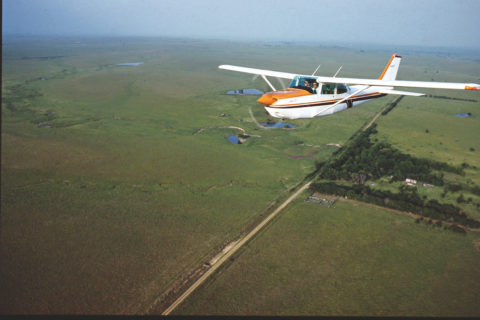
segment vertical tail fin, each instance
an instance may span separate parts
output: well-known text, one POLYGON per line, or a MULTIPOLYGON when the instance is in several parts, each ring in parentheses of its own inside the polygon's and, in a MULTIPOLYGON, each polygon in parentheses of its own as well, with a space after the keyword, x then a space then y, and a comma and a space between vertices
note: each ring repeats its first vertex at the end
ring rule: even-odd
POLYGON ((399 56, 395 54, 393 54, 390 60, 383 71, 379 78, 381 80, 389 81, 391 80, 395 80, 396 78, 399 67, 401 60, 401 56, 399 56))

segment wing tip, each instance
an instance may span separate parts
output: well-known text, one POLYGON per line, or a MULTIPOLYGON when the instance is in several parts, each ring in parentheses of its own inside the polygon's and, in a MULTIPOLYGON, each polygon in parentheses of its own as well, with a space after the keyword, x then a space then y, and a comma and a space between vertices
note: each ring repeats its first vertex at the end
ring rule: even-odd
POLYGON ((470 85, 466 85, 464 89, 467 90, 469 90, 480 91, 480 85, 476 84, 468 84, 470 85))

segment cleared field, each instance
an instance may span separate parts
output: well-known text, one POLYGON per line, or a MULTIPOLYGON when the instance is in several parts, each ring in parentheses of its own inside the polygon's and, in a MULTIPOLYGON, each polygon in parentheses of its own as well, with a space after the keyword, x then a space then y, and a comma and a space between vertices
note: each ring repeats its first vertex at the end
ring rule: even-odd
POLYGON ((257 238, 248 244, 240 256, 227 268, 197 291, 173 313, 178 314, 227 315, 302 315, 349 316, 478 316, 479 294, 480 256, 472 241, 478 241, 478 234, 460 235, 442 229, 415 223, 413 219, 371 207, 343 202, 337 202, 330 208, 316 204, 305 202, 300 198, 257 238))

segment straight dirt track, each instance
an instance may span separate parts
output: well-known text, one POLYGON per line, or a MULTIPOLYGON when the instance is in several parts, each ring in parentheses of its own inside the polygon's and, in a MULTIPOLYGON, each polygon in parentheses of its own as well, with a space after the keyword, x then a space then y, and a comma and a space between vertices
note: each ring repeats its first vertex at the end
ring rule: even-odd
POLYGON ((191 286, 172 304, 161 314, 163 315, 168 315, 179 305, 197 288, 211 275, 225 262, 234 254, 246 243, 252 238, 280 212, 290 203, 309 187, 312 182, 313 182, 314 178, 306 183, 298 190, 284 202, 273 212, 250 232, 242 238, 229 250, 211 266, 211 268, 207 271, 191 286))

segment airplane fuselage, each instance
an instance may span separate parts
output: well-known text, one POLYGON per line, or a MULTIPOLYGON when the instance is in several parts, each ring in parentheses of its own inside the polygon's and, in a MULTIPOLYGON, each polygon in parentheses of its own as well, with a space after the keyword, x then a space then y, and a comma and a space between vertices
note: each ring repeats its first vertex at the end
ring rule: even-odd
POLYGON ((341 103, 334 106, 333 105, 358 90, 362 86, 348 86, 346 92, 338 93, 335 90, 333 94, 321 93, 311 93, 305 90, 293 88, 289 88, 285 90, 266 93, 257 101, 263 104, 267 112, 273 117, 285 119, 311 118, 329 115, 358 105, 372 99, 381 97, 385 95, 376 91, 375 88, 364 90, 341 103))

